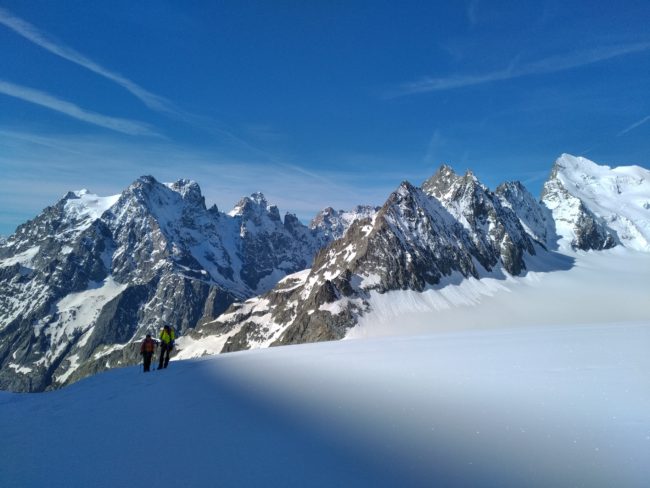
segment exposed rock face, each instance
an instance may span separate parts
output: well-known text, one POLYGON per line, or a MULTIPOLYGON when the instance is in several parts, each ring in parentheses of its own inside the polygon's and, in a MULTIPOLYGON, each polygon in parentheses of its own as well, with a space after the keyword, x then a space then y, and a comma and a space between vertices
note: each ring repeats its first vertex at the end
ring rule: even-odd
POLYGON ((552 215, 548 208, 540 204, 526 188, 519 181, 503 183, 497 187, 495 192, 504 207, 507 207, 515 213, 527 234, 533 239, 545 247, 549 245, 553 248, 555 248, 554 244, 558 238, 555 233, 555 227, 552 215))
POLYGON ((351 211, 335 210, 331 207, 326 208, 317 214, 310 224, 309 228, 316 232, 320 242, 325 245, 337 239, 341 238, 353 222, 367 218, 372 218, 379 209, 379 207, 363 206, 357 206, 351 211))
POLYGON ((493 193, 470 172, 460 176, 444 165, 419 188, 404 181, 379 208, 359 207, 347 212, 325 208, 307 227, 289 213, 282 220, 279 210, 258 193, 242 199, 229 214, 207 206, 197 184, 187 180, 165 185, 143 176, 118 196, 102 198, 84 191, 72 192, 24 226, 0 246, 0 389, 35 391, 57 387, 104 369, 137 362, 139 342, 146 332, 154 332, 167 323, 182 333, 180 357, 277 345, 341 339, 379 295, 395 290, 420 290, 444 286, 446 280, 523 274, 553 250, 597 250, 619 245, 650 252, 650 171, 636 167, 610 168, 564 154, 555 164, 538 203, 519 182, 502 183, 493 193))
POLYGON ((437 198, 450 213, 467 230, 472 241, 476 247, 476 257, 483 267, 489 271, 500 262, 509 273, 516 275, 525 270, 524 253, 535 254, 533 241, 510 206, 503 204, 499 196, 480 183, 472 173, 468 172, 463 176, 457 176, 449 166, 442 166, 437 173, 423 184, 423 190, 429 195, 437 198))
POLYGON ((103 369, 137 362, 139 358, 138 342, 147 332, 156 333, 164 323, 171 325, 181 334, 220 315, 233 303, 269 290, 284 276, 309 267, 324 238, 288 214, 283 221, 276 206, 269 206, 261 193, 242 199, 230 213, 220 213, 216 207, 207 210, 199 187, 194 181, 182 180, 166 185, 144 175, 118 196, 101 198, 84 191, 71 193, 31 221, 24 224, 0 248, 0 389, 35 391, 57 387, 103 369))
MULTIPOLYGON (((192 351, 219 352, 201 344, 205 337, 220 337, 223 351, 342 338, 368 308, 370 294, 402 289, 421 291, 453 276, 478 277, 487 274, 502 276, 504 272, 516 275, 526 272, 533 254, 539 263, 549 251, 568 246, 577 249, 606 249, 620 242, 629 247, 650 251, 650 172, 638 167, 610 169, 580 158, 564 155, 556 162, 539 203, 519 182, 503 183, 493 192, 479 182, 471 172, 459 176, 445 164, 419 188, 404 181, 379 210, 357 220, 317 255, 311 269, 287 277, 268 293, 234 305, 221 317, 198 328, 192 339, 192 351)), ((326 208, 312 223, 313 229, 326 222, 330 225, 340 214, 326 208)))
POLYGON ((420 189, 404 181, 378 211, 368 218, 356 220, 341 237, 319 252, 311 269, 287 277, 268 293, 233 306, 215 321, 202 325, 195 332, 192 340, 199 343, 204 337, 217 335, 224 338, 222 352, 258 347, 340 339, 367 308, 370 292, 384 293, 392 290, 407 289, 421 291, 454 274, 476 277, 486 273, 505 271, 516 275, 526 269, 525 256, 535 254, 535 239, 528 234, 511 208, 501 202, 500 198, 478 182, 473 175, 458 176, 444 166, 420 189))

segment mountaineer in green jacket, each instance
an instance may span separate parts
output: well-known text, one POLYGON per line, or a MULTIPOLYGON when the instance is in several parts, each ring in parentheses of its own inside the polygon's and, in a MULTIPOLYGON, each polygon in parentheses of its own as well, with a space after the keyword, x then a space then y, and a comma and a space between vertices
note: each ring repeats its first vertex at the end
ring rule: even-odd
POLYGON ((166 324, 160 334, 160 356, 158 369, 167 368, 170 358, 170 354, 174 346, 175 337, 175 333, 173 329, 166 324))

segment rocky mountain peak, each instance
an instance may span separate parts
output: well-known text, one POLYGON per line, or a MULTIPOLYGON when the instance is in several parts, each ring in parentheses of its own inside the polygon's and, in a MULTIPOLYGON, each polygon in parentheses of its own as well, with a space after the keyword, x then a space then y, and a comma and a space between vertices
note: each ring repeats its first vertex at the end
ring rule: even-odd
POLYGON ((499 184, 494 192, 499 195, 511 195, 518 198, 525 198, 530 194, 523 184, 519 181, 510 181, 499 184))
POLYGON ((151 188, 159 182, 151 175, 142 175, 133 182, 126 190, 133 189, 140 189, 144 191, 151 188))
POLYGON ((82 190, 69 191, 66 193, 62 199, 62 201, 66 201, 71 200, 78 199, 90 193, 88 189, 80 189, 82 190))
POLYGON ((299 228, 303 228, 305 227, 296 216, 295 214, 290 213, 286 213, 284 219, 284 225, 287 230, 294 231, 299 228))
POLYGON ((433 175, 422 184, 422 189, 428 194, 440 198, 447 193, 452 186, 458 181, 459 177, 450 166, 443 164, 433 175))
POLYGON ((253 202, 254 202, 258 205, 265 208, 268 206, 268 202, 263 193, 259 192, 255 192, 251 194, 251 198, 253 202))
POLYGON ((198 185, 187 179, 164 185, 149 176, 140 177, 118 197, 99 197, 88 192, 73 192, 25 225, 0 248, 0 331, 12 331, 0 336, 0 386, 22 390, 38 390, 59 386, 108 367, 134 363, 137 359, 137 339, 163 322, 172 324, 181 332, 224 336, 210 342, 223 345, 223 351, 309 341, 340 339, 383 293, 395 290, 421 291, 444 284, 445 279, 488 276, 498 278, 524 273, 533 262, 544 262, 544 244, 556 242, 555 231, 579 249, 602 249, 618 243, 641 249, 649 243, 650 172, 638 167, 610 168, 564 154, 554 164, 541 206, 520 182, 506 182, 492 192, 469 171, 460 176, 445 164, 419 188, 404 180, 379 208, 359 206, 349 212, 325 207, 306 228, 294 214, 286 213, 283 222, 278 209, 257 192, 241 200, 228 215, 213 207, 207 211, 198 185), (540 259, 528 259, 539 252, 540 259))
POLYGON ((407 198, 413 196, 419 189, 409 182, 410 181, 405 180, 400 183, 400 184, 396 190, 392 193, 388 200, 389 202, 391 199, 391 197, 398 198, 407 198))
POLYGON ((502 183, 498 186, 495 192, 503 207, 510 209, 519 219, 526 232, 535 240, 544 247, 549 247, 555 249, 555 242, 557 239, 552 215, 548 209, 537 201, 521 182, 516 181, 502 183))
POLYGON ((478 179, 474 174, 472 170, 468 169, 462 176, 456 174, 452 168, 446 165, 442 165, 434 175, 423 183, 422 188, 425 193, 442 201, 463 201, 468 202, 479 198, 488 189, 478 179))
POLYGON ((472 169, 467 169, 464 175, 464 177, 467 181, 472 180, 475 182, 478 182, 478 180, 475 175, 472 169))
POLYGON ((155 331, 161 323, 168 323, 183 333, 198 323, 218 316, 232 303, 269 290, 285 275, 308 268, 321 244, 318 238, 293 215, 288 214, 283 224, 277 206, 269 204, 260 192, 241 200, 234 215, 221 214, 215 206, 207 210, 198 184, 188 179, 164 184, 149 176, 141 176, 119 195, 103 198, 85 191, 68 193, 62 200, 22 226, 12 238, 14 243, 0 247, 0 331, 11 330, 13 334, 0 336, 0 387, 26 391, 37 391, 62 385, 103 369, 137 362, 137 342, 144 333, 155 331), (5 366, 9 363, 24 366, 19 372, 5 366))
POLYGON ((200 187, 197 182, 187 179, 181 179, 168 185, 169 188, 181 195, 184 201, 191 205, 197 206, 205 210, 206 208, 205 203, 205 199, 202 194, 200 187))
MULTIPOLYGON (((275 212, 269 208, 268 202, 263 194, 259 192, 255 192, 249 197, 242 197, 239 201, 228 214, 231 216, 240 216, 246 218, 251 218, 255 216, 260 217, 267 214, 275 212)), ((277 209, 277 207, 273 206, 277 209)))
POLYGON ((326 207, 319 212, 312 220, 310 224, 310 228, 316 228, 328 223, 332 223, 334 219, 340 215, 343 211, 337 211, 332 207, 326 207))
POLYGON ((271 205, 267 207, 268 214, 270 219, 274 221, 281 222, 281 218, 279 210, 277 206, 275 205, 271 205))
POLYGON ((120 205, 123 205, 127 203, 139 202, 141 204, 147 204, 156 190, 169 191, 169 189, 157 181, 153 176, 147 175, 143 175, 133 182, 124 190, 120 196, 120 205))

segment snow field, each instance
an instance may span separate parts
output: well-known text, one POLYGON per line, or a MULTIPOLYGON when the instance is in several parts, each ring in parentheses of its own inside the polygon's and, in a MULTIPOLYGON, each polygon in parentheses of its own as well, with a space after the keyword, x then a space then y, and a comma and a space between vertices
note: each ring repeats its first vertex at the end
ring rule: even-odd
POLYGON ((650 322, 622 323, 441 332, 424 335, 355 340, 256 350, 197 360, 172 362, 168 370, 144 374, 136 367, 109 371, 58 391, 42 394, 0 394, 0 456, 8 461, 0 472, 0 486, 131 486, 148 470, 153 470, 152 481, 161 486, 501 486, 644 486, 650 474, 650 390, 647 386, 650 369, 650 322))
POLYGON ((536 326, 555 324, 609 323, 627 321, 650 321, 650 254, 616 247, 606 251, 570 253, 566 255, 555 254, 558 261, 557 271, 547 272, 542 265, 536 268, 535 257, 529 259, 530 268, 541 271, 531 271, 519 277, 468 279, 427 290, 422 293, 411 291, 393 291, 380 295, 374 292, 370 301, 371 311, 360 318, 359 324, 347 334, 347 338, 355 338, 427 333, 436 330, 449 330, 536 326))

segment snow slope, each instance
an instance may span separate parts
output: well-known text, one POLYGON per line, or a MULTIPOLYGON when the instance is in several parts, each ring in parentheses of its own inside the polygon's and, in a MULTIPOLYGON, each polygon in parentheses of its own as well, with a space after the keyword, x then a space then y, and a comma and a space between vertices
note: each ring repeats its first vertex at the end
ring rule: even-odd
POLYGON ((81 190, 72 192, 69 195, 70 198, 65 202, 65 213, 73 220, 81 223, 78 231, 88 227, 94 221, 100 218, 104 212, 113 206, 119 200, 120 194, 106 197, 102 197, 91 193, 85 189, 81 190))
MULTIPOLYGON (((79 346, 84 346, 91 334, 95 323, 104 306, 126 289, 128 285, 116 283, 111 276, 100 283, 91 282, 89 289, 67 295, 56 304, 56 319, 45 326, 43 333, 48 337, 52 348, 46 352, 37 364, 51 365, 53 360, 62 354, 65 349, 69 348, 72 340, 76 337, 80 337, 79 346)), ((69 367, 62 373, 55 378, 62 383, 79 367, 79 356, 73 354, 69 359, 69 367)), ((43 324, 37 323, 34 329, 36 338, 41 334, 43 324)))
POLYGON ((553 324, 608 323, 623 321, 650 321, 650 254, 617 247, 609 250, 594 252, 579 251, 551 254, 538 263, 531 259, 531 270, 522 276, 487 277, 449 280, 421 293, 410 290, 399 290, 381 294, 373 293, 370 300, 370 312, 360 317, 359 324, 347 334, 347 338, 358 338, 472 328, 534 326, 553 324))
POLYGON ((407 487, 454 486, 534 487, 538 486, 643 487, 650 478, 650 357, 649 254, 616 247, 608 251, 555 254, 554 272, 545 272, 542 262, 522 277, 487 278, 450 282, 420 294, 406 291, 385 293, 383 309, 374 303, 372 313, 343 341, 255 350, 171 363, 170 369, 145 375, 135 367, 118 369, 86 379, 61 390, 40 394, 0 394, 0 459, 4 459, 0 473, 1 487, 80 486, 132 486, 144 478, 160 486, 407 487))
MULTIPOLYGON (((358 324, 347 332, 346 337, 352 339, 427 333, 441 331, 477 328, 540 326, 551 324, 576 324, 650 320, 650 253, 634 251, 621 247, 596 252, 576 251, 555 252, 528 258, 530 270, 521 276, 495 273, 478 278, 465 278, 458 273, 421 292, 410 290, 395 290, 384 293, 370 292, 368 302, 369 306, 359 318, 358 324)), ((233 315, 250 315, 249 320, 265 327, 267 331, 276 331, 269 340, 250 341, 251 348, 267 347, 281 331, 270 315, 267 299, 254 298, 245 302, 233 315)), ((219 353, 235 330, 228 334, 195 338, 187 336, 180 338, 178 357, 184 359, 219 353)), ((301 272, 284 278, 286 282, 304 283, 309 272, 301 272)), ((344 297, 326 305, 333 310, 343 305, 348 298, 344 297)))
POLYGON ((647 383, 650 370, 650 322, 628 323, 471 330, 404 337, 354 340, 247 351, 198 360, 172 362, 169 369, 144 375, 135 367, 114 370, 84 380, 62 390, 40 394, 0 393, 0 487, 83 486, 135 486, 144 482, 158 486, 409 487, 442 486, 548 487, 573 486, 647 486, 650 470, 650 390, 647 383))

